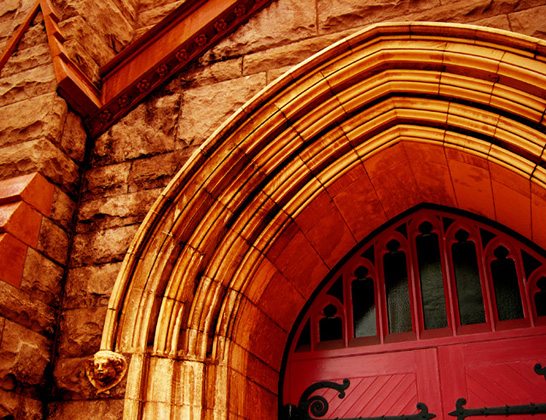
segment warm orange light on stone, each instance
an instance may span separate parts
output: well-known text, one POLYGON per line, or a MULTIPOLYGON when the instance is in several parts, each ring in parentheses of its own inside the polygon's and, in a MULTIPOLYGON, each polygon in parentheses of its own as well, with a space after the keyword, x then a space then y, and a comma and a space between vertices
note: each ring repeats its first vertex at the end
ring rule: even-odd
POLYGON ((18 287, 21 282, 28 247, 37 248, 42 221, 42 216, 50 216, 53 199, 53 185, 39 174, 35 173, 0 181, 0 232, 1 238, 0 279, 18 287))
POLYGON ((545 42, 496 30, 461 25, 410 23, 375 25, 336 44, 298 66, 266 88, 214 133, 170 184, 146 218, 125 259, 111 298, 101 348, 137 354, 129 366, 125 414, 127 419, 149 418, 176 408, 201 413, 209 409, 211 417, 227 418, 229 413, 247 418, 276 418, 276 411, 270 407, 290 327, 318 284, 343 256, 385 221, 422 202, 457 207, 498 221, 546 247, 546 235, 543 224, 546 178, 542 167, 546 142, 542 117, 546 109, 546 46, 545 42), (204 392, 195 394, 180 389, 180 375, 204 392), (149 386, 143 374, 165 378, 166 384, 149 386), (225 399, 231 389, 246 398, 225 399))
POLYGON ((0 280, 4 281, 16 287, 19 287, 21 282, 27 250, 27 246, 12 235, 8 233, 0 233, 0 255, 2 256, 0 259, 0 280))

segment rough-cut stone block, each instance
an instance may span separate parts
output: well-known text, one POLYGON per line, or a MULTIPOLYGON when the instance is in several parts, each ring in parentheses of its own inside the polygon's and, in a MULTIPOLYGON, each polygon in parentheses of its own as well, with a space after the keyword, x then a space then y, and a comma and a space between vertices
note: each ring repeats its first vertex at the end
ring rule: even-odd
POLYGON ((0 106, 5 106, 55 92, 57 84, 54 71, 53 66, 50 64, 34 68, 8 76, 0 78, 0 106))
POLYGON ((522 11, 509 14, 510 28, 513 31, 536 37, 545 38, 546 36, 546 6, 541 6, 522 11))
POLYGON ((107 308, 103 307, 97 308, 73 309, 64 311, 61 323, 61 334, 59 342, 58 352, 65 357, 80 357, 92 355, 99 350, 103 324, 107 308))
POLYGON ((87 135, 84 128, 80 117, 69 110, 65 123, 63 131, 60 141, 60 147, 69 157, 79 163, 83 163, 87 139, 87 135))
POLYGON ((91 82, 96 88, 100 88, 100 67, 98 63, 93 60, 85 46, 80 43, 78 39, 70 38, 63 43, 63 48, 68 56, 74 61, 78 63, 78 67, 81 71, 91 82))
MULTIPOLYGON (((44 24, 43 23, 43 18, 40 12, 27 30, 18 44, 15 54, 38 45, 47 45, 47 37, 44 24)), ((12 27, 14 31, 23 21, 26 17, 27 13, 22 14, 24 8, 21 8, 17 14, 14 24, 12 27)), ((30 11, 32 4, 26 1, 21 2, 28 6, 27 12, 30 11)))
POLYGON ((10 392, 0 389, 0 414, 1 418, 11 418, 15 418, 19 405, 20 396, 14 392, 10 392))
POLYGON ((4 0, 0 5, 0 18, 4 18, 6 15, 11 14, 9 15, 16 13, 18 9, 20 6, 20 1, 18 0, 4 0))
POLYGON ((48 65, 52 65, 51 52, 48 43, 41 43, 25 49, 17 49, 10 57, 5 65, 2 69, 1 74, 3 78, 16 74, 20 74, 28 70, 38 67, 48 65))
POLYGON ((78 232, 83 233, 83 232, 104 230, 112 228, 140 223, 146 215, 154 202, 161 192, 161 188, 153 190, 149 190, 100 199, 87 201, 83 203, 80 209, 79 214, 78 232))
POLYGON ((45 337, 8 320, 7 320, 4 327, 0 349, 0 377, 4 377, 9 374, 13 375, 16 382, 27 386, 32 385, 38 385, 43 383, 43 374, 49 360, 50 348, 50 343, 45 337))
POLYGON ((175 147, 175 127, 178 117, 178 111, 180 104, 180 95, 176 94, 150 100, 141 104, 126 116, 106 133, 96 139, 96 143, 93 155, 93 161, 97 166, 120 162, 145 156, 154 155, 173 151, 175 147))
POLYGON ((55 6, 64 18, 60 25, 63 33, 67 40, 63 45, 70 58, 79 63, 82 70, 93 81, 99 81, 98 66, 104 65, 128 44, 132 40, 134 19, 136 11, 133 5, 126 9, 126 5, 133 4, 129 2, 110 2, 100 3, 81 0, 73 1, 57 0, 55 6))
POLYGON ((241 55, 251 51, 261 50, 311 37, 317 34, 316 24, 317 20, 317 8, 314 0, 284 0, 271 3, 262 11, 250 19, 248 23, 243 26, 212 50, 213 54, 219 58, 241 55))
POLYGON ((59 303, 61 283, 64 272, 64 268, 44 256, 31 248, 28 248, 20 290, 27 293, 30 299, 40 301, 50 306, 57 307, 59 303))
POLYGON ((243 59, 239 57, 219 62, 215 62, 211 53, 206 53, 199 61, 198 65, 193 65, 187 70, 181 72, 180 76, 180 80, 186 88, 194 87, 212 84, 239 78, 242 76, 243 63, 243 59))
POLYGON ((75 163, 70 159, 60 150, 47 140, 35 140, 0 148, 0 178, 6 178, 23 173, 30 173, 39 172, 69 193, 76 194, 76 183, 79 177, 79 169, 75 163))
POLYGON ((24 202, 19 202, 0 205, 0 233, 7 232, 9 233, 30 247, 36 247, 42 219, 42 215, 24 202))
POLYGON ((124 257, 129 245, 136 233, 139 225, 131 225, 102 231, 76 235, 74 245, 71 264, 73 268, 85 265, 101 264, 121 261, 124 257))
POLYGON ((140 27, 154 25, 158 23, 173 10, 184 2, 184 0, 179 0, 177 1, 171 1, 167 2, 163 1, 158 2, 154 2, 151 4, 145 1, 141 2, 138 18, 138 23, 140 27))
POLYGON ((129 162, 123 162, 123 163, 99 167, 93 168, 87 171, 85 177, 85 181, 84 181, 86 188, 84 195, 85 200, 90 199, 95 196, 106 197, 121 194, 128 192, 128 180, 132 164, 129 162))
POLYGON ((52 337, 53 333, 55 318, 55 310, 50 306, 30 295, 24 290, 17 289, 10 285, 4 282, 0 282, 0 312, 5 318, 26 328, 48 337, 52 337))
POLYGON ((0 389, 0 418, 5 419, 14 419, 21 418, 25 420, 42 420, 43 416, 42 406, 41 402, 30 397, 29 396, 20 394, 13 391, 11 392, 0 389))
POLYGON ((115 281, 121 267, 121 263, 115 263, 113 264, 106 264, 98 266, 82 267, 71 269, 68 275, 65 292, 65 309, 75 309, 89 307, 107 306, 115 281))
POLYGON ((37 249, 59 264, 65 264, 66 262, 69 239, 68 233, 47 218, 43 218, 37 249))
POLYGON ((54 93, 38 96, 24 101, 11 104, 2 108, 3 117, 0 121, 0 146, 29 141, 33 139, 40 139, 44 138, 56 142, 59 140, 62 128, 62 124, 66 117, 67 107, 65 102, 54 93))
POLYGON ((9 233, 0 233, 0 279, 12 286, 19 287, 22 278, 25 260, 26 256, 27 246, 9 233))
MULTIPOLYGON (((91 2, 84 0, 57 0, 57 6, 64 17, 82 16, 85 20, 101 37, 110 42, 114 42, 114 37, 116 45, 110 44, 112 48, 120 50, 131 41, 133 29, 131 19, 125 16, 119 2, 91 2)), ((64 36, 78 38, 79 34, 67 31, 64 36)))
POLYGON ((283 67, 287 67, 286 70, 332 44, 350 33, 344 32, 302 40, 296 43, 285 45, 248 54, 244 57, 244 63, 243 74, 246 75, 264 71, 269 71, 283 67))
POLYGON ((70 229, 72 221, 73 216, 76 209, 76 203, 72 200, 70 196, 65 193, 59 188, 55 187, 53 195, 53 203, 50 216, 49 215, 50 219, 59 225, 67 231, 70 229))
POLYGON ((223 122, 264 86, 266 82, 264 73, 228 81, 213 85, 200 87, 184 91, 182 99, 182 106, 180 111, 181 119, 179 123, 177 136, 180 141, 187 145, 200 144, 223 122), (230 101, 224 101, 219 98, 229 97, 230 101))
POLYGON ((128 181, 129 187, 129 192, 155 188, 161 188, 165 187, 185 161, 187 157, 184 150, 178 150, 173 153, 160 155, 149 158, 136 159, 133 163, 128 181))
POLYGON ((488 18, 482 19, 472 22, 472 24, 500 29, 506 30, 510 30, 510 23, 507 15, 502 15, 500 16, 496 16, 488 18))

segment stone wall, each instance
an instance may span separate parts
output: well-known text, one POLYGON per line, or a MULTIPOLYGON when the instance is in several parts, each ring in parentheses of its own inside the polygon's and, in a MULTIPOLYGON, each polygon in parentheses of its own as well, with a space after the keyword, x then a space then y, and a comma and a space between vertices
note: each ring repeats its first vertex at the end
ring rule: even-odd
MULTIPOLYGON (((224 41, 146 100, 109 130, 90 143, 86 155, 86 135, 79 119, 55 93, 56 84, 42 21, 39 16, 0 75, 0 182, 22 174, 41 173, 54 188, 52 215, 43 218, 37 247, 28 252, 21 288, 0 281, 0 418, 11 415, 16 419, 39 419, 46 408, 48 419, 94 418, 120 419, 123 407, 123 385, 108 395, 97 395, 85 377, 83 364, 98 349, 108 300, 127 248, 152 203, 193 152, 234 112, 261 89, 291 67, 336 41, 372 23, 390 20, 422 20, 472 23, 514 31, 546 39, 546 0, 277 0, 224 41), (77 223, 70 224, 77 207, 77 223)), ((98 83, 98 68, 183 1, 118 0, 114 1, 82 0, 75 1, 55 0, 53 4, 62 16, 61 29, 68 40, 64 45, 94 81, 98 83)), ((0 47, 5 47, 8 38, 34 2, 26 0, 8 0, 0 3, 0 47)))
MULTIPOLYGON (((518 31, 529 35, 546 37, 546 22, 540 19, 546 11, 546 1, 523 2, 474 0, 450 1, 386 1, 278 0, 202 58, 199 63, 179 75, 96 140, 85 182, 67 288, 67 303, 64 313, 58 363, 55 372, 62 401, 54 404, 59 414, 53 418, 69 418, 82 407, 81 400, 89 398, 89 393, 83 389, 77 373, 80 361, 98 349, 102 324, 108 298, 125 252, 148 208, 196 148, 235 111, 261 89, 289 68, 336 41, 369 24, 386 20, 433 20, 471 23, 518 31)), ((145 7, 153 22, 162 12, 179 4, 162 2, 157 8, 145 7)), ((114 414, 121 410, 118 393, 112 401, 114 414)))
MULTIPOLYGON (((96 140, 91 155, 90 167, 86 173, 70 271, 66 291, 67 295, 59 351, 59 360, 55 372, 60 401, 54 403, 55 419, 72 418, 81 408, 84 400, 90 397, 89 390, 82 383, 78 369, 84 359, 98 349, 102 324, 108 299, 125 252, 152 203, 193 152, 234 112, 261 89, 291 67, 336 41, 370 24, 387 20, 431 20, 470 23, 517 31, 530 35, 546 37, 546 21, 539 18, 546 13, 546 1, 519 1, 460 0, 387 1, 280 0, 273 3, 195 64, 157 92, 96 140)), ((141 19, 146 13, 152 23, 181 2, 142 2, 141 19)), ((121 411, 120 392, 112 394, 110 403, 103 398, 93 410, 102 413, 105 405, 112 404, 112 419, 121 411)))
MULTIPOLYGON (((4 249, 0 256, 0 371, 0 418, 27 419, 42 419, 45 408, 42 404, 52 383, 51 371, 56 331, 61 303, 74 215, 79 188, 81 169, 85 154, 86 135, 78 116, 69 110, 64 100, 55 93, 56 83, 42 17, 38 15, 0 74, 0 220, 1 241, 18 241, 20 251, 8 253, 4 249), (22 262, 22 274, 8 277, 20 257, 22 262), (40 197, 51 199, 48 207, 40 209, 40 197)), ((24 13, 10 12, 10 1, 0 6, 0 25, 6 30, 12 31, 28 12, 29 2, 24 1, 19 4, 24 13)), ((7 37, 2 37, 4 47, 7 37)))

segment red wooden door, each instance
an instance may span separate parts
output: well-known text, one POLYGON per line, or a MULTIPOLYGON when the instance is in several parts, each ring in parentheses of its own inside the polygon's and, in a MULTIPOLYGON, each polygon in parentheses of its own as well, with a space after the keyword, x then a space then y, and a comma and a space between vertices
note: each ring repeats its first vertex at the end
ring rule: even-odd
MULTIPOLYGON (((466 344, 438 348, 440 364, 440 378, 446 378, 448 386, 442 386, 442 399, 449 411, 455 410, 455 403, 458 398, 466 398, 465 408, 496 407, 522 405, 533 403, 546 403, 546 378, 534 372, 534 367, 536 363, 546 364, 546 336, 540 336, 516 338, 466 344)), ((527 416, 510 416, 510 420, 531 419, 527 416)), ((545 413, 534 418, 546 418, 545 413)))
MULTIPOLYGON (((420 401, 440 420, 455 419, 447 414, 455 410, 457 399, 466 398, 466 408, 501 407, 507 405, 522 405, 532 403, 546 403, 546 378, 533 372, 536 363, 546 364, 546 337, 543 333, 535 336, 498 338, 490 340, 467 343, 441 343, 433 347, 364 354, 344 354, 330 357, 314 358, 293 358, 287 366, 286 375, 292 379, 286 382, 284 394, 290 404, 297 405, 300 397, 307 387, 320 381, 331 381, 341 384, 345 378, 351 380, 343 398, 339 398, 337 390, 326 388, 317 391, 315 395, 321 395, 328 401, 329 407, 325 419, 408 415, 418 413, 417 405, 420 401)), ((510 420, 524 420, 527 416, 511 416, 510 420)), ((533 419, 540 419, 540 414, 533 419)))
POLYGON ((416 403, 425 402, 431 411, 441 409, 441 395, 439 387, 432 385, 440 382, 436 349, 421 349, 412 351, 348 356, 344 357, 294 361, 290 366, 289 374, 292 379, 288 393, 292 404, 297 405, 300 397, 307 387, 319 381, 332 381, 341 384, 345 377, 351 381, 344 398, 340 399, 336 390, 324 389, 318 394, 325 397, 329 403, 328 418, 350 418, 408 414, 417 413, 416 403))
MULTIPOLYGON (((546 404, 546 379, 534 372, 535 363, 546 365, 546 253, 522 242, 505 232, 481 222, 437 209, 420 209, 403 217, 357 249, 329 278, 303 314, 289 346, 283 374, 282 403, 297 406, 306 389, 317 382, 330 381, 342 384, 345 377, 351 382, 341 400, 336 389, 317 389, 314 395, 321 395, 330 403, 324 419, 411 415, 418 413, 417 403, 424 403, 439 420, 455 419, 447 414, 456 409, 457 400, 464 398, 466 409, 525 405, 531 403, 546 404)), ((511 420, 523 419, 525 416, 511 416, 511 420)))

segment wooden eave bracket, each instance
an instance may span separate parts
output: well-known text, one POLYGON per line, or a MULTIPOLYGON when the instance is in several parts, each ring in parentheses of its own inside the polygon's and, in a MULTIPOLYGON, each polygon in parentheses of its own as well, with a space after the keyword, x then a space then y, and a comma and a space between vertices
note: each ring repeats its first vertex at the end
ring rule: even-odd
POLYGON ((101 68, 102 90, 97 89, 76 63, 69 58, 63 47, 65 39, 58 26, 59 18, 48 0, 37 0, 30 12, 10 40, 5 50, 0 57, 0 70, 15 50, 19 42, 40 10, 43 12, 46 31, 58 85, 57 91, 83 119, 86 126, 93 137, 100 135, 137 105, 154 90, 161 86, 175 74, 230 34, 273 0, 189 0, 181 5, 141 37, 101 68))

